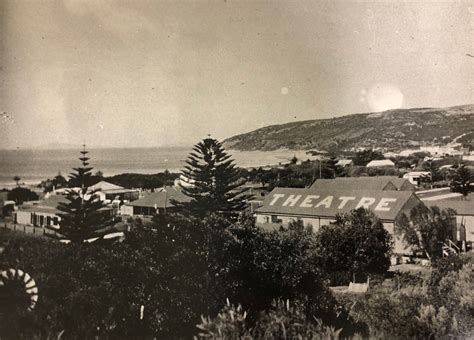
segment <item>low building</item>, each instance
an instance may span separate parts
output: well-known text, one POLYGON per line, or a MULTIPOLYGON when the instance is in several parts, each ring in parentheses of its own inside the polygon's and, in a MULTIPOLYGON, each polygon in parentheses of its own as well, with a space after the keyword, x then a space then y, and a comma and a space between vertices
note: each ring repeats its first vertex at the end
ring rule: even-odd
POLYGON ((327 225, 335 220, 336 215, 349 212, 354 209, 362 207, 372 210, 380 219, 386 229, 394 237, 394 253, 399 254, 411 254, 411 249, 404 244, 401 237, 394 234, 394 222, 403 213, 409 215, 410 210, 421 202, 412 191, 378 190, 356 190, 328 188, 321 189, 275 188, 265 199, 262 206, 256 210, 256 224, 266 229, 274 229, 280 226, 287 226, 291 221, 300 220, 306 226, 310 227, 316 232, 322 225, 327 225))
POLYGON ((427 179, 431 179, 431 173, 427 171, 413 171, 407 173, 403 175, 403 178, 407 179, 409 182, 416 186, 420 186, 420 185, 423 181, 427 179))
POLYGON ((37 201, 24 204, 14 212, 14 222, 23 225, 32 225, 38 227, 43 227, 48 226, 59 228, 60 217, 56 214, 60 212, 57 208, 60 203, 66 203, 70 201, 63 195, 50 195, 49 197, 41 201, 37 201))
POLYGON ((186 196, 177 186, 173 186, 171 187, 164 187, 137 200, 124 204, 121 208, 121 214, 128 216, 151 216, 159 214, 165 214, 169 211, 174 209, 173 201, 184 202, 190 202, 190 197, 186 196))
POLYGON ((129 189, 104 181, 102 181, 88 188, 91 190, 97 190, 96 194, 99 196, 100 200, 109 203, 115 201, 128 202, 133 201, 139 198, 139 191, 135 189, 129 189))
POLYGON ((394 162, 388 159, 384 159, 382 160, 373 160, 369 162, 366 166, 366 167, 371 168, 378 168, 393 167, 395 166, 394 162))
MULTIPOLYGON (((22 225, 31 225, 37 227, 44 227, 49 226, 55 228, 59 228, 61 218, 57 215, 61 212, 58 208, 61 203, 65 204, 69 202, 66 196, 62 195, 49 195, 48 197, 40 201, 29 202, 24 204, 13 213, 13 222, 22 225)), ((113 209, 109 207, 104 207, 100 209, 109 212, 112 217, 113 215, 113 209)))

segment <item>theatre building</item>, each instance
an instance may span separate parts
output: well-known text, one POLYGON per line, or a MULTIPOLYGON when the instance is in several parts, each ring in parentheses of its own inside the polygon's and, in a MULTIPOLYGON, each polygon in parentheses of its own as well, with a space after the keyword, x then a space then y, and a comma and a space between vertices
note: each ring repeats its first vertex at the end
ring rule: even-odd
POLYGON ((342 189, 336 186, 313 186, 307 189, 291 188, 275 188, 265 199, 262 206, 256 210, 256 223, 266 229, 272 229, 288 225, 290 221, 301 220, 305 226, 309 226, 316 232, 322 226, 334 221, 337 214, 346 213, 358 208, 367 208, 374 212, 380 219, 386 229, 392 236, 394 240, 394 253, 399 254, 411 254, 410 250, 406 248, 400 237, 394 236, 394 222, 403 212, 408 216, 411 209, 421 202, 413 191, 379 190, 358 190, 342 189))

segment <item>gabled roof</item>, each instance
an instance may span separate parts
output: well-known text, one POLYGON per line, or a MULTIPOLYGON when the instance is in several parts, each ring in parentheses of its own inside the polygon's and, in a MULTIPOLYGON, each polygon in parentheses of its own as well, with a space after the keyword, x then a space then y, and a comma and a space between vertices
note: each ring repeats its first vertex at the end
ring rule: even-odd
POLYGON ((399 191, 414 191, 416 190, 415 186, 411 183, 405 178, 401 178, 394 176, 384 176, 389 178, 390 182, 394 184, 399 191))
POLYGON ((429 206, 436 206, 442 209, 452 209, 456 211, 457 215, 465 215, 474 216, 474 201, 458 201, 442 200, 440 201, 425 201, 424 203, 429 206))
POLYGON ((369 162, 366 166, 369 167, 380 167, 393 166, 395 165, 392 161, 388 159, 383 159, 385 160, 374 160, 369 162))
POLYGON ((58 212, 57 208, 60 203, 67 203, 70 201, 63 195, 52 195, 47 198, 43 200, 29 203, 22 206, 19 210, 22 211, 26 211, 45 212, 54 214, 58 212))
POLYGON ((173 207, 171 201, 175 200, 181 202, 189 202, 191 199, 187 196, 179 189, 175 187, 167 187, 159 189, 159 190, 149 194, 144 197, 126 204, 130 206, 145 207, 149 207, 154 208, 155 206, 158 208, 165 208, 173 207))
POLYGON ((371 177, 339 177, 335 179, 318 179, 311 185, 310 189, 315 190, 388 190, 407 190, 414 191, 414 186, 405 179, 399 178, 395 176, 375 176, 371 177))
POLYGON ((295 216, 318 217, 333 217, 341 213, 346 213, 358 207, 362 201, 371 202, 367 208, 371 209, 380 219, 393 221, 402 212, 420 202, 413 192, 409 191, 385 191, 363 190, 344 190, 326 189, 322 190, 289 188, 276 188, 264 199, 262 207, 256 210, 257 213, 295 216))
POLYGON ((120 186, 104 181, 101 181, 90 187, 88 188, 91 190, 107 191, 114 190, 124 190, 124 188, 120 186))

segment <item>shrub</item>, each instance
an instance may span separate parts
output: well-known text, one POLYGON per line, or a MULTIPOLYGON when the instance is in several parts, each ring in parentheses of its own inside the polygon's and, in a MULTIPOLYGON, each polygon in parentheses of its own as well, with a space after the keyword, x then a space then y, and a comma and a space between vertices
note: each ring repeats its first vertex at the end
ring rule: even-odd
POLYGON ((308 318, 305 313, 302 305, 296 302, 291 304, 289 300, 274 300, 269 309, 261 312, 254 326, 250 327, 246 321, 247 312, 244 312, 240 304, 236 307, 228 303, 215 318, 202 318, 202 322, 196 326, 201 330, 195 339, 338 339, 341 330, 323 324, 322 320, 315 318, 308 318))

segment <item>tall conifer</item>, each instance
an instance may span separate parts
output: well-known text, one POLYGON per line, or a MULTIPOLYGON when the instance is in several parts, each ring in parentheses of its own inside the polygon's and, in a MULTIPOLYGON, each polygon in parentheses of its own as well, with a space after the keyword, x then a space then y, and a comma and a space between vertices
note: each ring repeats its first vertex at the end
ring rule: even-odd
POLYGON ((182 172, 182 176, 189 181, 189 185, 180 185, 184 194, 192 199, 188 202, 173 202, 177 207, 197 216, 203 216, 209 213, 214 212, 222 213, 228 215, 234 215, 243 210, 247 205, 246 201, 251 196, 246 194, 244 189, 239 188, 243 181, 240 176, 240 171, 235 165, 230 155, 226 153, 224 148, 220 142, 212 138, 205 138, 194 146, 192 151, 186 161, 187 164, 182 172))
POLYGON ((82 164, 82 167, 73 168, 74 172, 69 175, 70 181, 79 187, 72 188, 67 191, 66 197, 69 202, 59 204, 57 209, 61 212, 57 214, 61 219, 59 229, 48 228, 56 231, 60 234, 59 238, 69 240, 74 243, 82 243, 86 240, 97 238, 101 238, 111 232, 107 228, 113 225, 113 220, 109 210, 105 209, 105 205, 99 198, 97 194, 97 190, 90 190, 89 187, 91 183, 92 169, 89 165, 89 158, 84 144, 84 149, 80 152, 82 157, 78 157, 82 164))

